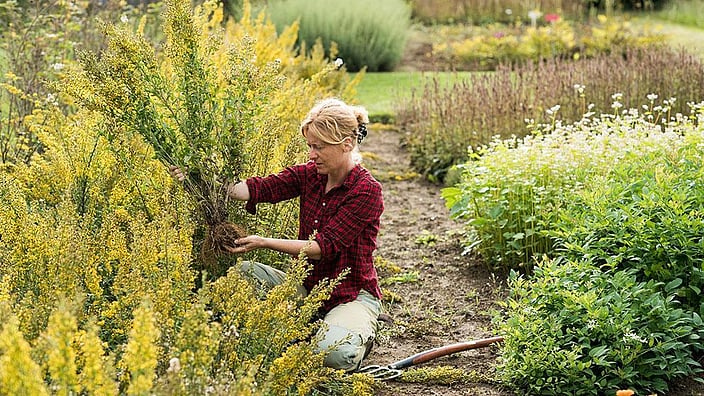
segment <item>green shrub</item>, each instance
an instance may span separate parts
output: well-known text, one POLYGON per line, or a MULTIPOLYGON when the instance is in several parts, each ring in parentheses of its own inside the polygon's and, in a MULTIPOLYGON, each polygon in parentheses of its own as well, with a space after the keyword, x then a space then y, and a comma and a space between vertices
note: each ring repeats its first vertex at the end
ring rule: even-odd
POLYGON ((448 168, 466 160, 468 148, 486 145, 496 137, 526 136, 537 124, 552 123, 564 124, 579 120, 587 113, 609 113, 620 114, 630 108, 639 106, 648 95, 656 94, 663 98, 676 97, 677 101, 668 101, 659 108, 668 108, 667 117, 688 112, 687 103, 700 101, 704 96, 704 64, 694 56, 660 47, 647 47, 576 61, 556 59, 513 67, 502 65, 493 74, 472 74, 465 80, 445 89, 436 81, 426 84, 424 88, 399 104, 396 121, 407 131, 406 140, 413 168, 435 180, 442 180, 448 168))
MULTIPOLYGON (((472 153, 470 161, 457 167, 462 171, 461 180, 456 186, 445 188, 442 193, 452 217, 466 223, 467 239, 463 242, 468 250, 476 249, 493 269, 506 272, 510 269, 531 270, 532 258, 554 253, 553 236, 545 233, 556 228, 561 208, 573 204, 570 191, 583 191, 587 194, 593 193, 588 189, 607 184, 612 168, 634 166, 642 157, 673 161, 698 162, 696 154, 688 154, 700 139, 697 124, 703 122, 701 105, 693 106, 692 118, 679 117, 676 121, 666 122, 667 128, 652 122, 661 117, 662 107, 651 103, 643 115, 631 109, 636 114, 615 116, 607 114, 597 118, 588 118, 571 125, 547 125, 541 133, 521 139, 498 140, 472 153)), ((574 225, 576 214, 566 214, 560 229, 581 229, 574 225)), ((623 172, 625 186, 637 181, 641 170, 630 173, 623 172)), ((568 241, 573 244, 585 243, 596 237, 582 233, 568 241)), ((660 186, 664 198, 672 191, 684 188, 678 184, 660 186)), ((595 225, 607 220, 595 213, 592 220, 595 225)), ((581 202, 570 207, 578 213, 585 203, 581 202)), ((591 197, 596 205, 600 200, 602 195, 594 193, 591 197)), ((619 219, 614 218, 614 232, 620 228, 619 219)), ((673 179, 662 179, 663 184, 673 179)), ((653 248, 644 244, 643 249, 653 248)), ((691 231, 696 234, 697 226, 691 231)))
POLYGON ((286 0, 273 2, 268 6, 272 19, 280 29, 297 21, 300 21, 299 42, 311 45, 321 38, 328 54, 337 49, 339 57, 343 59, 348 70, 357 71, 365 68, 369 71, 385 71, 392 70, 401 58, 405 47, 406 37, 410 22, 410 10, 403 0, 365 0, 352 2, 343 0, 286 0))
POLYGON ((693 0, 678 0, 676 1, 668 1, 662 9, 658 12, 655 15, 659 18, 680 24, 702 28, 704 27, 704 21, 701 17, 704 13, 704 5, 701 1, 693 0))
POLYGON ((704 182, 702 138, 700 132, 688 131, 682 139, 676 135, 665 141, 661 150, 645 153, 624 151, 622 159, 614 162, 607 173, 588 181, 574 194, 569 194, 566 204, 559 209, 555 223, 551 225, 550 235, 555 241, 560 254, 573 259, 584 257, 605 268, 633 269, 640 280, 654 280, 666 284, 684 308, 698 312, 704 301, 701 292, 704 287, 704 248, 701 237, 704 233, 704 182))
POLYGON ((536 267, 534 276, 527 280, 513 273, 509 280, 511 294, 505 305, 505 311, 495 317, 505 338, 498 369, 502 379, 523 394, 550 395, 602 395, 615 394, 616 390, 630 388, 638 394, 667 394, 669 381, 701 372, 700 364, 694 359, 703 350, 700 341, 704 333, 704 324, 698 314, 682 309, 672 295, 659 292, 667 287, 656 280, 639 281, 635 270, 622 270, 605 272, 588 261, 545 260, 536 267))

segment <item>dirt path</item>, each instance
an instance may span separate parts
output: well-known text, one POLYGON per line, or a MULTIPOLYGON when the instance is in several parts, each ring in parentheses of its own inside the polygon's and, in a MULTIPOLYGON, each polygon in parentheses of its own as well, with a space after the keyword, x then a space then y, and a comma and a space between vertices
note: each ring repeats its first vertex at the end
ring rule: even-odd
MULTIPOLYGON (((504 291, 501 280, 496 279, 472 257, 462 256, 458 233, 461 227, 450 219, 440 194, 440 187, 426 182, 419 177, 412 177, 408 156, 400 145, 401 132, 372 128, 362 147, 366 165, 382 183, 384 188, 385 209, 378 244, 377 256, 381 259, 380 276, 387 281, 394 276, 400 279, 397 283, 382 286, 388 298, 396 298, 394 302, 386 305, 388 313, 395 322, 384 325, 376 345, 364 364, 389 364, 424 350, 453 343, 492 336, 490 311, 495 308, 504 291)), ((513 395, 491 381, 496 358, 496 347, 485 348, 462 352, 425 363, 418 367, 429 368, 441 366, 463 369, 467 374, 467 382, 452 385, 430 384, 412 384, 394 381, 385 382, 378 395, 513 395)))

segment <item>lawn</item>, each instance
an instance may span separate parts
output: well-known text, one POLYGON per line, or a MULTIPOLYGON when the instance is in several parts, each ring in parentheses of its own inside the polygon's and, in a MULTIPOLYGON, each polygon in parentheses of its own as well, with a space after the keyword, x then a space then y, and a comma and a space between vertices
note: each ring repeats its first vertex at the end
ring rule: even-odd
POLYGON ((415 90, 422 89, 424 84, 436 78, 443 84, 450 84, 469 75, 471 72, 377 72, 373 73, 366 73, 363 79, 357 87, 357 99, 359 104, 365 106, 373 119, 395 114, 394 105, 398 99, 409 96, 415 90))
POLYGON ((698 56, 704 60, 704 29, 697 28, 696 26, 689 26, 668 21, 658 17, 658 13, 653 16, 641 16, 635 17, 631 20, 636 26, 646 27, 651 30, 667 35, 670 45, 675 48, 683 48, 688 52, 698 56))

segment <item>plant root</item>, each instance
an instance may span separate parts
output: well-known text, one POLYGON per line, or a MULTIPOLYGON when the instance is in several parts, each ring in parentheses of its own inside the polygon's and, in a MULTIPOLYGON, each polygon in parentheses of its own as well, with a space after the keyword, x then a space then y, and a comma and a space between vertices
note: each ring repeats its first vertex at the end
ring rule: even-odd
POLYGON ((232 254, 226 249, 229 247, 237 247, 235 241, 240 238, 245 237, 247 234, 243 227, 233 223, 227 221, 209 226, 200 252, 202 262, 206 268, 214 265, 218 262, 218 258, 226 254, 232 254))

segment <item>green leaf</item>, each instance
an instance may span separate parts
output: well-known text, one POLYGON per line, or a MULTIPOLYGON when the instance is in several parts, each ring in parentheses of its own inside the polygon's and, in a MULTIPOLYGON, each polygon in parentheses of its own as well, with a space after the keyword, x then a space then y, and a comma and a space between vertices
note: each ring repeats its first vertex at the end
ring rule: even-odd
POLYGON ((676 278, 671 281, 665 286, 665 290, 667 293, 671 293, 679 287, 683 282, 681 278, 676 278))

